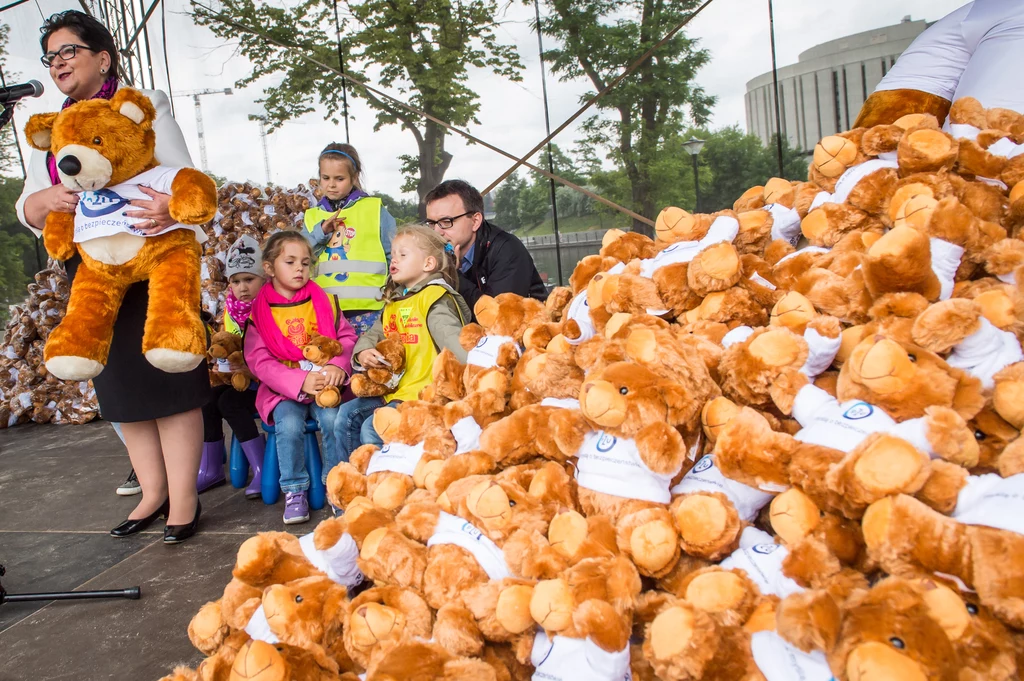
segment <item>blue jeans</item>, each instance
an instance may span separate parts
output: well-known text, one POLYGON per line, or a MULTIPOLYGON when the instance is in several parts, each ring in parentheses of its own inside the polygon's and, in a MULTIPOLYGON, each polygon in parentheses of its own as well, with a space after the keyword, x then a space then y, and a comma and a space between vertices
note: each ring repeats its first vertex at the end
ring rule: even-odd
POLYGON ((336 451, 337 459, 328 458, 324 470, 324 476, 328 474, 330 469, 339 463, 349 461, 352 452, 363 444, 375 444, 380 447, 383 443, 373 427, 372 417, 375 410, 385 405, 384 399, 380 397, 357 397, 338 406, 335 437, 337 444, 336 451))
POLYGON ((275 425, 278 457, 280 468, 280 487, 286 493, 308 491, 310 484, 310 477, 305 465, 304 454, 305 420, 310 412, 320 428, 322 440, 321 459, 329 461, 333 457, 336 446, 335 434, 338 412, 337 408, 322 408, 313 403, 309 405, 290 400, 284 400, 276 406, 273 413, 275 425))

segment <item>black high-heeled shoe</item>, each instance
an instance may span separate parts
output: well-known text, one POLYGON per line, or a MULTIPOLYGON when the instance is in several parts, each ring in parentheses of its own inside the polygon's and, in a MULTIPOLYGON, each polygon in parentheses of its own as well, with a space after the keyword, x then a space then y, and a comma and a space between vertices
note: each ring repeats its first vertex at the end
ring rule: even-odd
POLYGON ((183 542, 194 535, 197 530, 201 512, 201 504, 197 499, 197 505, 195 515, 193 519, 190 523, 183 525, 165 525, 163 541, 166 544, 175 544, 183 542))
POLYGON ((169 511, 169 498, 155 511, 150 515, 140 519, 127 519, 123 522, 111 530, 110 533, 113 537, 123 538, 142 531, 146 529, 156 520, 161 517, 166 517, 169 511))

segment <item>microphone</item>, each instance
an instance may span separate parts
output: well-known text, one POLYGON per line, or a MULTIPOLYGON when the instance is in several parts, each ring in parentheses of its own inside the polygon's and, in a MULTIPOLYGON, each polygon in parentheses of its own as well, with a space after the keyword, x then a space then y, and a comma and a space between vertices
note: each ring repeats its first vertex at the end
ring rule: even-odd
POLYGON ((42 95, 44 90, 43 85, 37 80, 32 80, 27 83, 14 85, 7 87, 0 88, 0 104, 4 105, 11 104, 23 98, 30 97, 38 97, 42 95))

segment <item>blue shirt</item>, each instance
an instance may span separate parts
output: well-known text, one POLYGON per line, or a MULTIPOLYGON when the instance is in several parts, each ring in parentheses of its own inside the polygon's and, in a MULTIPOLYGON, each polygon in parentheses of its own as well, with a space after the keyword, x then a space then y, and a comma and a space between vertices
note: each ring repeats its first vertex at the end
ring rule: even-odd
POLYGON ((472 266, 473 262, 473 257, 475 249, 475 240, 467 252, 462 256, 462 261, 460 267, 460 272, 466 272, 472 266))

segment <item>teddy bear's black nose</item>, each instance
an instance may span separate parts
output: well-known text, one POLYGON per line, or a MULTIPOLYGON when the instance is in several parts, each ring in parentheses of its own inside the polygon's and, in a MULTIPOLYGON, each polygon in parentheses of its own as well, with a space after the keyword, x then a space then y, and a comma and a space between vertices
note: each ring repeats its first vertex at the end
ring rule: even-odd
POLYGON ((65 175, 72 176, 76 176, 81 170, 81 163, 74 155, 69 155, 64 157, 57 163, 58 167, 65 175))

